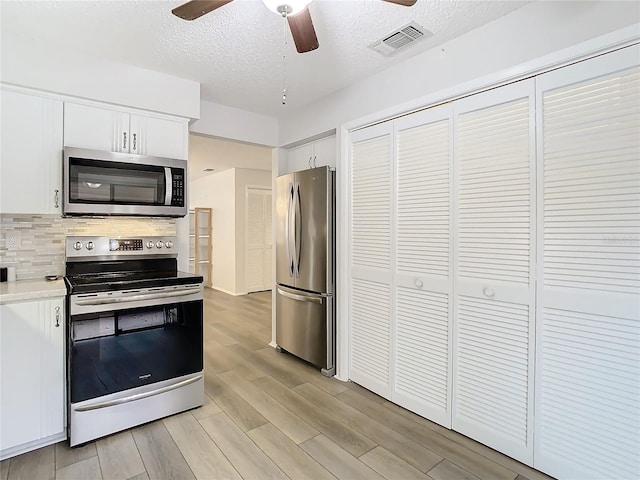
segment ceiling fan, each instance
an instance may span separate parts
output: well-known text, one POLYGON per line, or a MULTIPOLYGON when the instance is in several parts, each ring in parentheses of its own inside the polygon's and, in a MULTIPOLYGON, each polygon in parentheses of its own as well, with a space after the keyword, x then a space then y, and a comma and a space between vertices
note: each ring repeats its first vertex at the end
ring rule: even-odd
MULTIPOLYGON (((317 49, 319 45, 308 6, 312 0, 262 0, 268 9, 286 18, 298 53, 304 53, 317 49)), ((194 20, 208 13, 229 3, 234 0, 193 0, 173 9, 172 13, 178 17, 189 21, 194 20)), ((408 7, 413 6, 417 0, 382 0, 391 3, 408 7)))

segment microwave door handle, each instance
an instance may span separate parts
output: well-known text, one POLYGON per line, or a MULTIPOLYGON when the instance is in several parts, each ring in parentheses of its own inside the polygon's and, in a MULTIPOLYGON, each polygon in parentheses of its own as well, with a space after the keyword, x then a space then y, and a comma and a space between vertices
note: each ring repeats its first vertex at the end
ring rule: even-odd
POLYGON ((172 173, 170 167, 164 167, 165 175, 165 197, 164 206, 171 206, 172 196, 173 190, 172 173))

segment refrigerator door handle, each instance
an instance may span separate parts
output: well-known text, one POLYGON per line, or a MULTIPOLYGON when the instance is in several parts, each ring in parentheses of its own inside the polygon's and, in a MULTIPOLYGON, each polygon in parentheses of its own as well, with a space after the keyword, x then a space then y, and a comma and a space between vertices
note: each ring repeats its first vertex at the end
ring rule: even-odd
POLYGON ((291 224, 293 220, 292 215, 293 211, 294 191, 294 187, 293 183, 289 184, 288 192, 287 217, 285 227, 287 264, 289 270, 289 274, 292 278, 294 276, 295 270, 294 262, 292 252, 292 230, 291 224))
POLYGON ((301 243, 302 230, 301 207, 300 188, 300 184, 297 182, 295 192, 295 210, 294 233, 295 237, 294 242, 295 251, 294 249, 295 261, 294 260, 295 267, 295 276, 299 278, 300 274, 301 243))
POLYGON ((294 300, 312 303, 322 304, 324 302, 324 298, 320 296, 311 296, 296 294, 286 291, 279 287, 277 289, 278 294, 283 296, 294 300))

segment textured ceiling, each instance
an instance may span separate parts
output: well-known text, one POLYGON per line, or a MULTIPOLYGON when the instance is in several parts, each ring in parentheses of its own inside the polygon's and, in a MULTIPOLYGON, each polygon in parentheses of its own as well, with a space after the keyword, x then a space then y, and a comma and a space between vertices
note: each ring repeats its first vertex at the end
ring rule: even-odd
POLYGON ((411 9, 378 0, 316 0, 309 6, 320 45, 319 49, 305 54, 296 53, 289 31, 284 29, 283 19, 267 10, 260 0, 237 0, 192 22, 182 20, 172 15, 170 10, 184 1, 11 1, 1 0, 1 32, 8 32, 51 48, 62 48, 166 73, 200 82, 202 99, 277 117, 288 110, 296 109, 389 66, 398 61, 439 45, 521 7, 526 1, 498 1, 419 0, 411 9), (413 20, 434 35, 411 46, 391 57, 385 57, 367 48, 370 43, 413 20), (281 92, 285 70, 288 99, 286 107, 281 104, 281 92))

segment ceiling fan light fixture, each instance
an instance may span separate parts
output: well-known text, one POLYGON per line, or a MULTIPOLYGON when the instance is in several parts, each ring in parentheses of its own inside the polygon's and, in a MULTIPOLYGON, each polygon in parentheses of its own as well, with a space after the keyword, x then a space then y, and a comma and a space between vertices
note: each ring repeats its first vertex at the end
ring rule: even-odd
POLYGON ((271 11, 281 16, 295 15, 300 12, 310 4, 312 0, 262 0, 265 6, 271 11))

